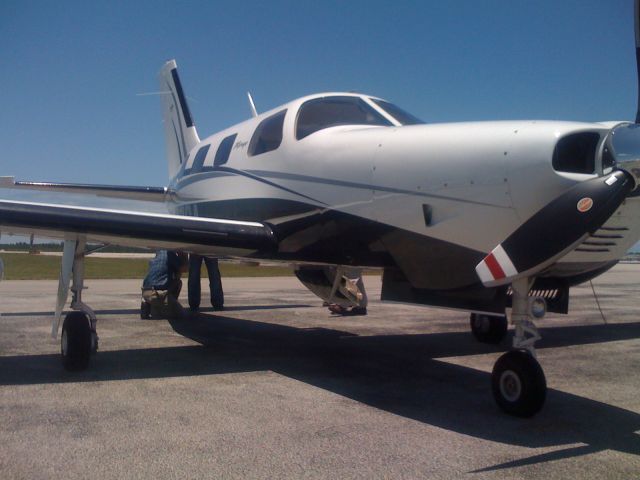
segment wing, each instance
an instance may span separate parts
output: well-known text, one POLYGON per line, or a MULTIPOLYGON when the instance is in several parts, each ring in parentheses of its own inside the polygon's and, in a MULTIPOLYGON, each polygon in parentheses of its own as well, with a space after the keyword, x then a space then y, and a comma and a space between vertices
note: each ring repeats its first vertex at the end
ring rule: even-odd
POLYGON ((170 191, 165 187, 133 186, 122 186, 66 183, 38 182, 16 181, 14 177, 0 177, 0 187, 17 190, 22 190, 54 192, 76 193, 83 194, 91 194, 102 197, 119 198, 130 200, 140 200, 156 202, 162 202, 166 201, 170 191))
POLYGON ((119 210, 17 201, 0 200, 0 228, 3 232, 19 234, 33 234, 53 238, 69 239, 81 236, 87 241, 92 242, 159 249, 181 250, 216 255, 245 256, 258 253, 263 254, 276 250, 277 244, 274 234, 268 225, 260 223, 119 210))

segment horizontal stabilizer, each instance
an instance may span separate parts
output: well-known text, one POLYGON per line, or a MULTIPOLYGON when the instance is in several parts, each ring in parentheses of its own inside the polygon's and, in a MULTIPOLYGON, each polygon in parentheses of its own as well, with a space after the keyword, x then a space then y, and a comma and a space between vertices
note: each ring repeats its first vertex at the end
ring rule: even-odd
POLYGON ((0 188, 7 188, 19 190, 40 191, 54 193, 60 192, 65 193, 90 194, 102 197, 157 202, 166 202, 169 191, 166 187, 138 186, 124 186, 108 185, 43 182, 16 181, 14 177, 0 177, 0 188))

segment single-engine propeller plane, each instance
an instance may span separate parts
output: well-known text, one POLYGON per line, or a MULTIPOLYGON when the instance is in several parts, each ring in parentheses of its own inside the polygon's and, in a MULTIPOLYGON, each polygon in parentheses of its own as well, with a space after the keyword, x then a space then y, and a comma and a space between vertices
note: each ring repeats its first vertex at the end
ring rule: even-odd
MULTIPOLYGON (((160 76, 169 176, 168 186, 160 188, 26 182, 2 176, 1 186, 14 189, 89 193, 103 196, 164 202, 171 214, 162 214, 21 201, 0 200, 0 226, 3 231, 65 239, 52 335, 56 337, 69 289, 74 296, 62 326, 61 349, 64 365, 70 369, 86 368, 91 353, 97 349, 96 314, 82 301, 83 265, 87 242, 179 250, 217 256, 276 260, 304 266, 297 274, 304 284, 330 280, 315 274, 327 264, 341 268, 374 267, 383 269, 382 300, 455 308, 471 312, 471 329, 480 341, 498 343, 507 332, 507 307, 514 330, 512 349, 497 360, 492 373, 493 395, 504 412, 529 417, 541 409, 546 395, 546 378, 536 358, 534 344, 540 337, 533 322, 547 311, 567 313, 570 288, 610 269, 640 237, 640 108, 635 122, 508 121, 443 124, 426 124, 393 104, 374 96, 351 93, 324 93, 297 99, 247 120, 200 140, 173 60, 163 65, 160 76)), ((636 0, 636 48, 639 53, 638 0, 636 0)))

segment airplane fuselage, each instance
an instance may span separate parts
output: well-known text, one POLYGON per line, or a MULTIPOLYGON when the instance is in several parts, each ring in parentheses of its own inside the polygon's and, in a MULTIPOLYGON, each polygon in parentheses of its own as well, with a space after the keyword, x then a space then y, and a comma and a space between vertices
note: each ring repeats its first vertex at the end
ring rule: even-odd
MULTIPOLYGON (((340 125, 321 128, 300 138, 299 115, 306 102, 333 97, 358 97, 375 109, 372 97, 340 93, 306 97, 276 108, 205 139, 193 148, 169 187, 173 190, 171 209, 179 214, 264 222, 273 228, 279 243, 277 259, 289 261, 400 268, 414 287, 439 290, 463 288, 479 283, 473 267, 497 244, 550 201, 575 184, 610 171, 612 166, 603 164, 602 147, 612 124, 545 121, 515 121, 403 125, 388 115, 390 125, 340 125), (257 154, 250 150, 260 124, 277 116, 282 125, 278 146, 257 154), (562 171, 563 160, 557 151, 559 139, 576 138, 577 146, 569 146, 569 154, 586 158, 570 161, 570 171, 562 171), (223 159, 218 153, 222 147, 227 153, 223 159)), ((546 272, 546 276, 579 276, 617 261, 640 236, 640 218, 635 198, 629 198, 609 221, 627 228, 604 248, 584 248, 571 252, 546 272)))

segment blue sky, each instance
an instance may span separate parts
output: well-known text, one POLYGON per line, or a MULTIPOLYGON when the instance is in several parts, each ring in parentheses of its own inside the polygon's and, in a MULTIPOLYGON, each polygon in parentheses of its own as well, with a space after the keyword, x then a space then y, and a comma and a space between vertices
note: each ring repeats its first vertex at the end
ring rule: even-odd
POLYGON ((0 140, 1 144, 0 175, 14 175, 20 179, 164 186, 167 180, 158 96, 136 95, 157 90, 157 73, 165 59, 176 58, 201 138, 249 116, 245 92, 251 90, 259 110, 270 109, 293 98, 324 90, 355 90, 381 96, 395 102, 429 122, 518 118, 592 120, 633 119, 636 106, 636 83, 631 0, 522 0, 291 2, 204 2, 120 1, 98 2, 0 1, 0 105, 0 140))

